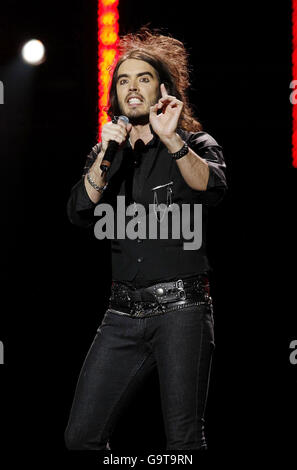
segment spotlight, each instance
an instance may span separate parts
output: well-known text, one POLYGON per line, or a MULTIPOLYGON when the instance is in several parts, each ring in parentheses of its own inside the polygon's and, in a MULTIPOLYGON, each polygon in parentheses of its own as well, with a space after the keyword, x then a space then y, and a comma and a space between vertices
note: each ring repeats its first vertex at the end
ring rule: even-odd
POLYGON ((44 62, 45 60, 45 50, 44 46, 42 42, 36 39, 33 39, 24 44, 22 48, 22 57, 24 61, 32 65, 38 65, 44 62))

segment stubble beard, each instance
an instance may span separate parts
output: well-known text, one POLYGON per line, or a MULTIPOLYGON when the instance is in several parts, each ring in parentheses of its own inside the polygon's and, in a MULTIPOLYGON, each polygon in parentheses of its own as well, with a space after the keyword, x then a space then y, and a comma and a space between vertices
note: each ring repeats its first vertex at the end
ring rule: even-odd
MULTIPOLYGON (((121 114, 126 115, 129 119, 129 121, 133 126, 138 125, 145 125, 149 123, 149 110, 145 112, 141 113, 137 109, 133 110, 133 109, 130 110, 125 113, 122 104, 119 103, 119 109, 121 114)), ((157 103, 161 95, 155 98, 150 104, 150 106, 152 106, 157 103)))
POLYGON ((148 123, 149 121, 149 113, 147 112, 140 113, 138 110, 134 110, 132 109, 125 112, 120 104, 119 109, 120 109, 120 113, 128 117, 129 119, 129 124, 130 122, 133 126, 138 125, 144 125, 148 123))

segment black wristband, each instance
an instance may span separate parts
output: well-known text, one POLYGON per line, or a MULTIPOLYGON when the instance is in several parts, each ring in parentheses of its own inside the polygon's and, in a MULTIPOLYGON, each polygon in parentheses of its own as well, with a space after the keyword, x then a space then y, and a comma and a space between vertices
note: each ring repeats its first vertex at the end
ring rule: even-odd
POLYGON ((187 154, 189 150, 187 143, 184 143, 183 147, 177 152, 173 153, 169 153, 169 154, 172 158, 176 160, 181 158, 187 154))

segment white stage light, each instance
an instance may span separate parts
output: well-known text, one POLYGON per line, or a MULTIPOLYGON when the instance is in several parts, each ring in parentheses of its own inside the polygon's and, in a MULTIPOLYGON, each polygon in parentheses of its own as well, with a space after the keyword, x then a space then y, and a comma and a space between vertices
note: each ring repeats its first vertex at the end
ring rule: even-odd
POLYGON ((38 65, 44 62, 45 60, 45 50, 44 46, 41 41, 34 39, 33 39, 24 44, 24 45, 22 49, 22 56, 24 61, 32 65, 38 65))

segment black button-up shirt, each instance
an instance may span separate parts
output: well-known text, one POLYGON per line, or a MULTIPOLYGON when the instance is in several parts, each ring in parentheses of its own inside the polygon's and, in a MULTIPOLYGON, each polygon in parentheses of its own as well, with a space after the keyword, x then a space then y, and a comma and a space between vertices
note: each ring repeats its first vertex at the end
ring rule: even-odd
MULTIPOLYGON (((206 231, 208 207, 219 204, 227 188, 225 173, 226 168, 222 152, 222 147, 208 134, 202 131, 196 133, 188 132, 178 129, 178 133, 194 152, 207 161, 210 170, 208 183, 206 191, 193 190, 187 184, 181 174, 176 161, 169 155, 167 149, 156 135, 146 146, 141 140, 136 143, 133 150, 128 141, 117 153, 107 175, 108 187, 98 204, 107 203, 112 205, 116 214, 117 208, 117 196, 125 196, 126 207, 132 203, 141 203, 147 210, 147 216, 139 223, 145 223, 146 229, 146 238, 117 238, 116 221, 114 237, 111 241, 112 259, 112 279, 137 287, 147 286, 158 282, 190 277, 207 272, 210 268, 206 253, 206 231), (157 194, 157 204, 168 204, 168 193, 166 187, 153 192, 152 188, 165 185, 171 182, 172 198, 171 202, 180 206, 184 204, 202 204, 202 243, 199 249, 193 250, 184 250, 183 245, 183 232, 178 240, 170 237, 171 232, 169 227, 169 239, 162 239, 158 231, 157 239, 150 239, 148 235, 149 217, 149 205, 155 204, 154 194, 157 194)), ((71 222, 79 226, 88 227, 98 220, 94 216, 95 203, 90 200, 84 184, 84 176, 95 160, 100 150, 100 143, 94 146, 87 158, 82 177, 76 185, 72 188, 67 207, 68 215, 71 222)), ((193 215, 191 211, 191 229, 193 229, 193 215)), ((126 222, 133 218, 126 216, 126 222)))

